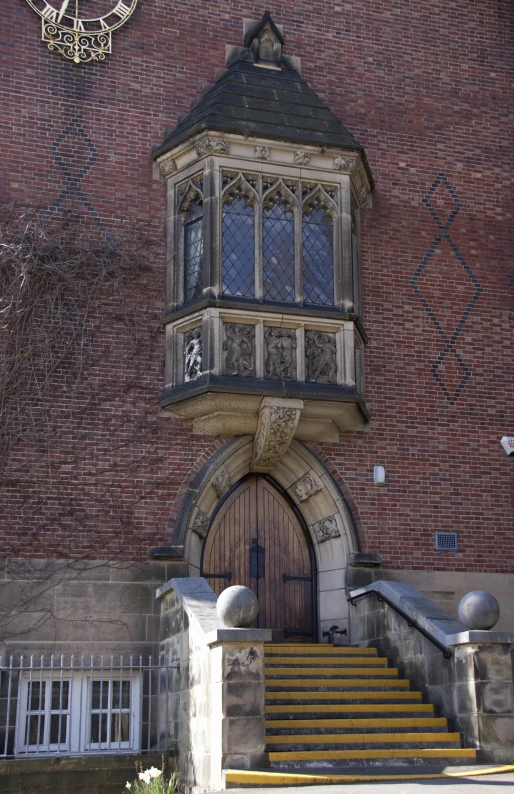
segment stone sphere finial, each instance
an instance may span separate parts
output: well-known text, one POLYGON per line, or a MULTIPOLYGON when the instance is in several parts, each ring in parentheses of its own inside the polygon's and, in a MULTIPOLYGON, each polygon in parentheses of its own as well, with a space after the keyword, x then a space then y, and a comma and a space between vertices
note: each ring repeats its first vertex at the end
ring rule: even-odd
POLYGON ((236 585, 227 588, 222 592, 217 601, 217 613, 222 622, 227 626, 233 628, 239 628, 248 627, 257 617, 259 610, 258 600, 253 592, 245 586, 236 585))
POLYGON ((498 621, 500 614, 500 609, 498 601, 491 593, 481 590, 476 590, 468 593, 461 599, 458 609, 458 615, 461 622, 470 630, 487 630, 493 628, 498 621))

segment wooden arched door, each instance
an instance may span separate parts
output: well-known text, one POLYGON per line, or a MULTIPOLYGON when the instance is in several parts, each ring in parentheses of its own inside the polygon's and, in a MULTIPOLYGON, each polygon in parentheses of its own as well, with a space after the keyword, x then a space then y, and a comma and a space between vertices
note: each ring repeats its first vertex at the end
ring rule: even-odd
POLYGON ((256 626, 274 629, 274 640, 312 641, 315 636, 315 574, 311 546, 301 520, 288 500, 269 479, 259 475, 250 475, 229 493, 218 509, 204 543, 202 558, 202 573, 217 594, 230 585, 239 584, 249 587, 258 597, 260 609, 256 626))

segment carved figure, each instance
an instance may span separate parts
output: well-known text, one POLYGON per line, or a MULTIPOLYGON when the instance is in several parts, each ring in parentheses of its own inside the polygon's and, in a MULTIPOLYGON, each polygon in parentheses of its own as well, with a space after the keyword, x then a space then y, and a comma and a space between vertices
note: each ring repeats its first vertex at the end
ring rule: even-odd
POLYGON ((191 525, 191 529, 203 539, 207 534, 209 526, 210 520, 206 513, 199 509, 198 508, 195 517, 191 525))
POLYGON ((294 163, 300 165, 307 165, 309 162, 311 157, 310 153, 303 151, 296 151, 294 157, 294 163))
POLYGON ((310 526, 315 534, 316 540, 320 543, 328 540, 331 538, 340 536, 340 532, 337 523, 336 516, 330 516, 319 521, 310 526))
POLYGON ((265 333, 266 341, 266 376, 271 378, 274 377, 282 379, 294 379, 296 367, 296 335, 293 329, 268 328, 265 333))
POLYGON ((246 376, 254 374, 254 327, 249 325, 243 324, 225 323, 224 328, 226 337, 223 344, 223 348, 226 354, 225 359, 225 367, 226 371, 233 375, 239 375, 246 376))
POLYGON ((306 359, 307 367, 307 379, 314 382, 337 383, 336 345, 335 334, 316 331, 306 331, 305 338, 306 359))
POLYGON ((195 380, 202 375, 202 349, 201 328, 196 328, 186 333, 184 341, 185 345, 184 350, 185 364, 184 381, 189 382, 195 380))
POLYGON ((302 502, 306 500, 311 496, 321 490, 322 488, 315 479, 312 474, 308 472, 295 483, 291 486, 291 490, 299 502, 302 502))
POLYGON ((232 486, 232 482, 229 473, 223 464, 218 470, 212 480, 211 483, 219 499, 221 499, 230 488, 232 486))

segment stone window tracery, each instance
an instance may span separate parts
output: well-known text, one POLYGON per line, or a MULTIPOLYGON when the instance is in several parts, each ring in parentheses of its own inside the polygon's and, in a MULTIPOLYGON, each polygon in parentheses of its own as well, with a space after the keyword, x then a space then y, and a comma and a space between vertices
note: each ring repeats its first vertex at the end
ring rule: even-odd
POLYGON ((339 210, 335 201, 336 191, 334 187, 298 180, 224 172, 222 239, 222 292, 223 296, 256 298, 265 302, 280 302, 324 306, 334 306, 335 229, 334 222, 339 210))

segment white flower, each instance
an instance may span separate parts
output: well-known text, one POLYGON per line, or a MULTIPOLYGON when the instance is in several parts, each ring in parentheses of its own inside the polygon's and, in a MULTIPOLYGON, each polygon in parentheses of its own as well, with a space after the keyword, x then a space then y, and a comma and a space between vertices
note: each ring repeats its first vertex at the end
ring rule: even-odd
POLYGON ((131 783, 127 781, 126 784, 125 788, 127 789, 131 789, 131 783))
POLYGON ((150 783, 151 778, 148 770, 143 771, 145 772, 140 772, 139 775, 139 779, 148 784, 150 783))
POLYGON ((161 770, 158 769, 154 767, 152 767, 148 770, 147 770, 150 777, 151 778, 159 778, 162 774, 161 770))

